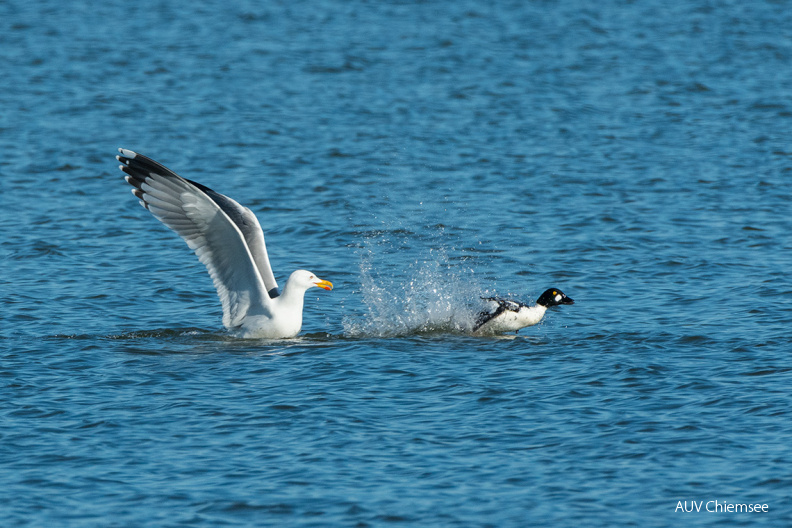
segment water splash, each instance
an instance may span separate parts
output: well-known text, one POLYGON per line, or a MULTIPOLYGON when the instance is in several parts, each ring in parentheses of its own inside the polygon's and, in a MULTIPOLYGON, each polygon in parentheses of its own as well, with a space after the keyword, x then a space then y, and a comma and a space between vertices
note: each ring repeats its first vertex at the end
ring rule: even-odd
POLYGON ((415 249, 415 244, 421 237, 413 233, 398 230, 387 232, 379 232, 366 240, 359 253, 361 293, 365 313, 358 317, 346 317, 343 323, 346 335, 350 337, 374 336, 379 337, 408 335, 418 333, 441 332, 470 332, 473 327, 481 291, 473 277, 473 270, 464 266, 464 259, 452 260, 444 248, 415 249), (405 254, 413 254, 405 266, 405 254))

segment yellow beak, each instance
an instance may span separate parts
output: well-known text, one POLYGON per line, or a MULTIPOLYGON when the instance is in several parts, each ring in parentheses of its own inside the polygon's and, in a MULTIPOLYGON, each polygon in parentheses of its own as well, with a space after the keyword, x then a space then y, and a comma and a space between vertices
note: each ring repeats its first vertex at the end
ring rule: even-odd
POLYGON ((329 291, 333 289, 333 285, 330 281, 324 280, 319 280, 321 281, 315 283, 316 286, 326 290, 329 291))

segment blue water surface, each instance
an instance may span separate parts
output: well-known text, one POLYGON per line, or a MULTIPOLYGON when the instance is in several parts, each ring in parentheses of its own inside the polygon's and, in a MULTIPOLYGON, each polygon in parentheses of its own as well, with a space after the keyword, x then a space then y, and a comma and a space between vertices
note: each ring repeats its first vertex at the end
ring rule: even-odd
POLYGON ((264 526, 632 527, 792 526, 792 358, 790 354, 792 214, 792 6, 786 1, 545 2, 474 1, 70 2, 8 0, 0 5, 0 526, 264 526), (259 216, 280 284, 296 268, 307 268, 337 285, 333 292, 309 291, 301 337, 276 342, 232 339, 221 326, 221 309, 208 274, 186 245, 137 204, 113 159, 118 147, 133 149, 242 202, 259 216), (548 287, 562 288, 577 304, 551 310, 541 324, 499 339, 466 334, 482 295, 500 294, 530 302, 548 287), (721 504, 767 504, 765 513, 684 512, 684 506, 717 500, 721 504))

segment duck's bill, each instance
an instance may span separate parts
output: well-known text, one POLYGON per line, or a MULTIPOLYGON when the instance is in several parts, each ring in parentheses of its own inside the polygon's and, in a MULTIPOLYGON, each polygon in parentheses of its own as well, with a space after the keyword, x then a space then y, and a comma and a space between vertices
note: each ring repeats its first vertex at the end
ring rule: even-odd
POLYGON ((569 305, 574 304, 574 300, 568 297, 564 297, 560 302, 559 300, 559 304, 567 304, 569 305))
POLYGON ((316 286, 326 290, 329 291, 333 289, 333 285, 330 281, 324 280, 322 280, 314 284, 316 285, 316 286))

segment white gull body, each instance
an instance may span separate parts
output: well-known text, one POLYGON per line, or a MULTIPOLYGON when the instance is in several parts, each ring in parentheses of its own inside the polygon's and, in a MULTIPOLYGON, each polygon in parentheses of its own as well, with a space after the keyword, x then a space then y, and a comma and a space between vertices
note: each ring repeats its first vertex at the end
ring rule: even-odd
POLYGON ((222 305, 224 326, 235 336, 245 338, 287 338, 296 336, 301 330, 304 294, 308 288, 315 287, 331 290, 332 284, 305 270, 298 270, 292 273, 280 295, 268 257, 262 229, 252 211, 233 200, 202 185, 179 176, 156 161, 129 150, 120 148, 117 158, 126 180, 133 186, 132 192, 140 199, 140 203, 159 220, 179 235, 196 254, 211 276, 222 305))

